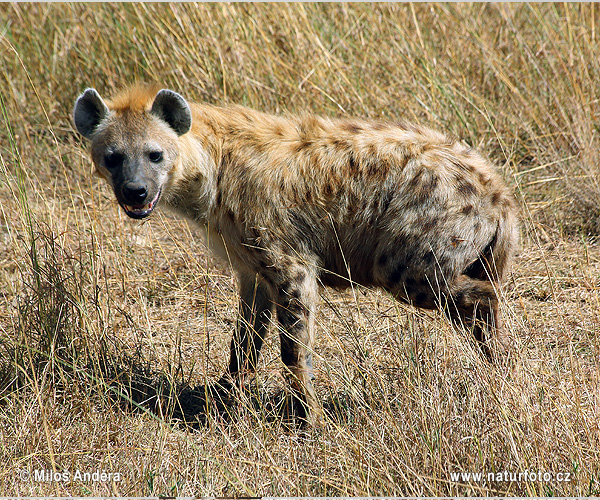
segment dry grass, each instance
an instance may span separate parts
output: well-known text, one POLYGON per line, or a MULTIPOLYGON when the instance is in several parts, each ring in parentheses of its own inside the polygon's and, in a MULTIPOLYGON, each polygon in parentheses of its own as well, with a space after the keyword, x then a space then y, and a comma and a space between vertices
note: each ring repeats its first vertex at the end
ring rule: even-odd
POLYGON ((600 495, 599 363, 600 201, 598 138, 600 52, 597 5, 214 4, 40 5, 0 5, 0 250, 0 495, 450 495, 600 495), (316 389, 330 416, 323 428, 304 433, 285 431, 271 413, 281 386, 276 336, 269 337, 259 373, 249 393, 223 402, 205 395, 204 387, 224 370, 236 308, 234 283, 229 269, 208 256, 196 230, 182 221, 158 215, 143 226, 125 219, 105 185, 90 176, 90 162, 68 118, 75 97, 90 84, 106 94, 135 79, 161 81, 195 100, 241 103, 272 112, 310 110, 323 114, 414 120, 447 130, 488 154, 514 187, 523 210, 524 246, 507 285, 501 306, 515 345, 506 366, 490 367, 478 357, 472 345, 439 316, 402 307, 380 292, 359 290, 342 296, 326 290, 318 319, 316 389), (569 472, 571 481, 478 482, 452 479, 451 472, 569 472), (21 480, 19 471, 120 472, 122 481, 101 482, 21 480), (171 416, 186 417, 187 426, 171 416))

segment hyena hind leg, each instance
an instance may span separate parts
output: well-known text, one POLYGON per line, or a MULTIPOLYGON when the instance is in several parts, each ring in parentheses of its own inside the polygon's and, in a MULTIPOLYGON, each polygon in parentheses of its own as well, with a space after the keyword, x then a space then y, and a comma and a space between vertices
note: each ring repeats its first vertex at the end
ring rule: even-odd
POLYGON ((495 364, 505 352, 506 343, 503 329, 500 320, 497 293, 493 282, 476 279, 462 274, 450 287, 447 299, 447 311, 455 324, 465 327, 471 330, 477 343, 487 360, 495 364))

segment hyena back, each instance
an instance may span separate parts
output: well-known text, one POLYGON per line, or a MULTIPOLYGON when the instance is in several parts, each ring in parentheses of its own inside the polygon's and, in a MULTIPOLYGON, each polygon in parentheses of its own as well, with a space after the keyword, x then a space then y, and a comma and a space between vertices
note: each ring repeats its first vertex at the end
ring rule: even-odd
POLYGON ((269 115, 238 106, 227 108, 189 103, 177 93, 154 86, 133 86, 106 103, 93 88, 85 91, 76 102, 73 119, 79 132, 91 141, 92 158, 99 174, 109 182, 120 205, 131 218, 146 219, 159 203, 205 227, 211 247, 231 261, 239 278, 240 315, 232 342, 228 375, 235 380, 242 372, 253 371, 274 311, 280 326, 281 354, 296 392, 298 413, 305 417, 320 412, 310 379, 310 356, 319 283, 342 289, 354 284, 385 289, 399 300, 427 309, 442 309, 455 321, 471 329, 487 357, 495 355, 489 340, 500 336, 497 291, 517 242, 517 225, 513 198, 492 166, 469 147, 432 130, 407 124, 399 125, 353 119, 327 119, 313 116, 287 117, 269 115))

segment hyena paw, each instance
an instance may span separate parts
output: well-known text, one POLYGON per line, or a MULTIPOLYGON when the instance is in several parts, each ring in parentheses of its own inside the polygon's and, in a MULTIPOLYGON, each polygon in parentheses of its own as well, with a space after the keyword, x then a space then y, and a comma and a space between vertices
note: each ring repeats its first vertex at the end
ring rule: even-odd
POLYGON ((280 403, 280 409, 279 413, 282 418, 284 425, 291 428, 297 428, 318 427, 322 424, 323 416, 323 411, 317 400, 313 397, 308 397, 305 393, 289 387, 284 392, 284 396, 280 403))

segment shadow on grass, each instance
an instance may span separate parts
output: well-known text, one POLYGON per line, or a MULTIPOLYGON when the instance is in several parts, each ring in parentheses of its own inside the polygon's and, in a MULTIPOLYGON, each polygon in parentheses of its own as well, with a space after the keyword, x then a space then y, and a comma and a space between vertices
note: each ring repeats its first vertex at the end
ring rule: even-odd
MULTIPOLYGON (((0 406, 14 396, 27 398, 30 390, 56 392, 64 394, 76 393, 99 399, 100 405, 106 397, 126 410, 149 412, 168 422, 176 422, 191 428, 199 428, 213 420, 221 422, 233 422, 247 415, 265 421, 274 421, 281 418, 290 400, 289 391, 257 382, 255 378, 245 382, 243 389, 220 382, 194 386, 184 380, 182 368, 176 366, 172 373, 156 372, 143 356, 140 348, 132 353, 131 347, 121 344, 114 336, 106 335, 103 308, 109 299, 109 292, 102 289, 102 280, 88 270, 98 267, 95 253, 81 251, 75 254, 64 249, 49 227, 32 224, 27 244, 21 279, 23 285, 14 302, 14 331, 7 335, 0 331, 0 406)), ((322 405, 329 419, 342 423, 352 420, 352 400, 347 395, 330 394, 330 399, 322 405)))
MULTIPOLYGON (((109 387, 110 397, 124 409, 131 411, 148 411, 164 420, 191 430, 199 429, 208 425, 210 421, 226 424, 232 424, 245 415, 251 415, 260 420, 267 422, 281 421, 285 412, 285 408, 288 392, 284 389, 257 383, 256 379, 250 380, 241 388, 221 380, 206 384, 192 385, 182 382, 173 384, 165 373, 154 373, 137 365, 125 370, 120 370, 121 376, 115 376, 115 372, 104 379, 113 381, 109 387)), ((353 421, 357 403, 346 393, 330 394, 322 404, 327 419, 340 424, 347 424, 353 421)))

